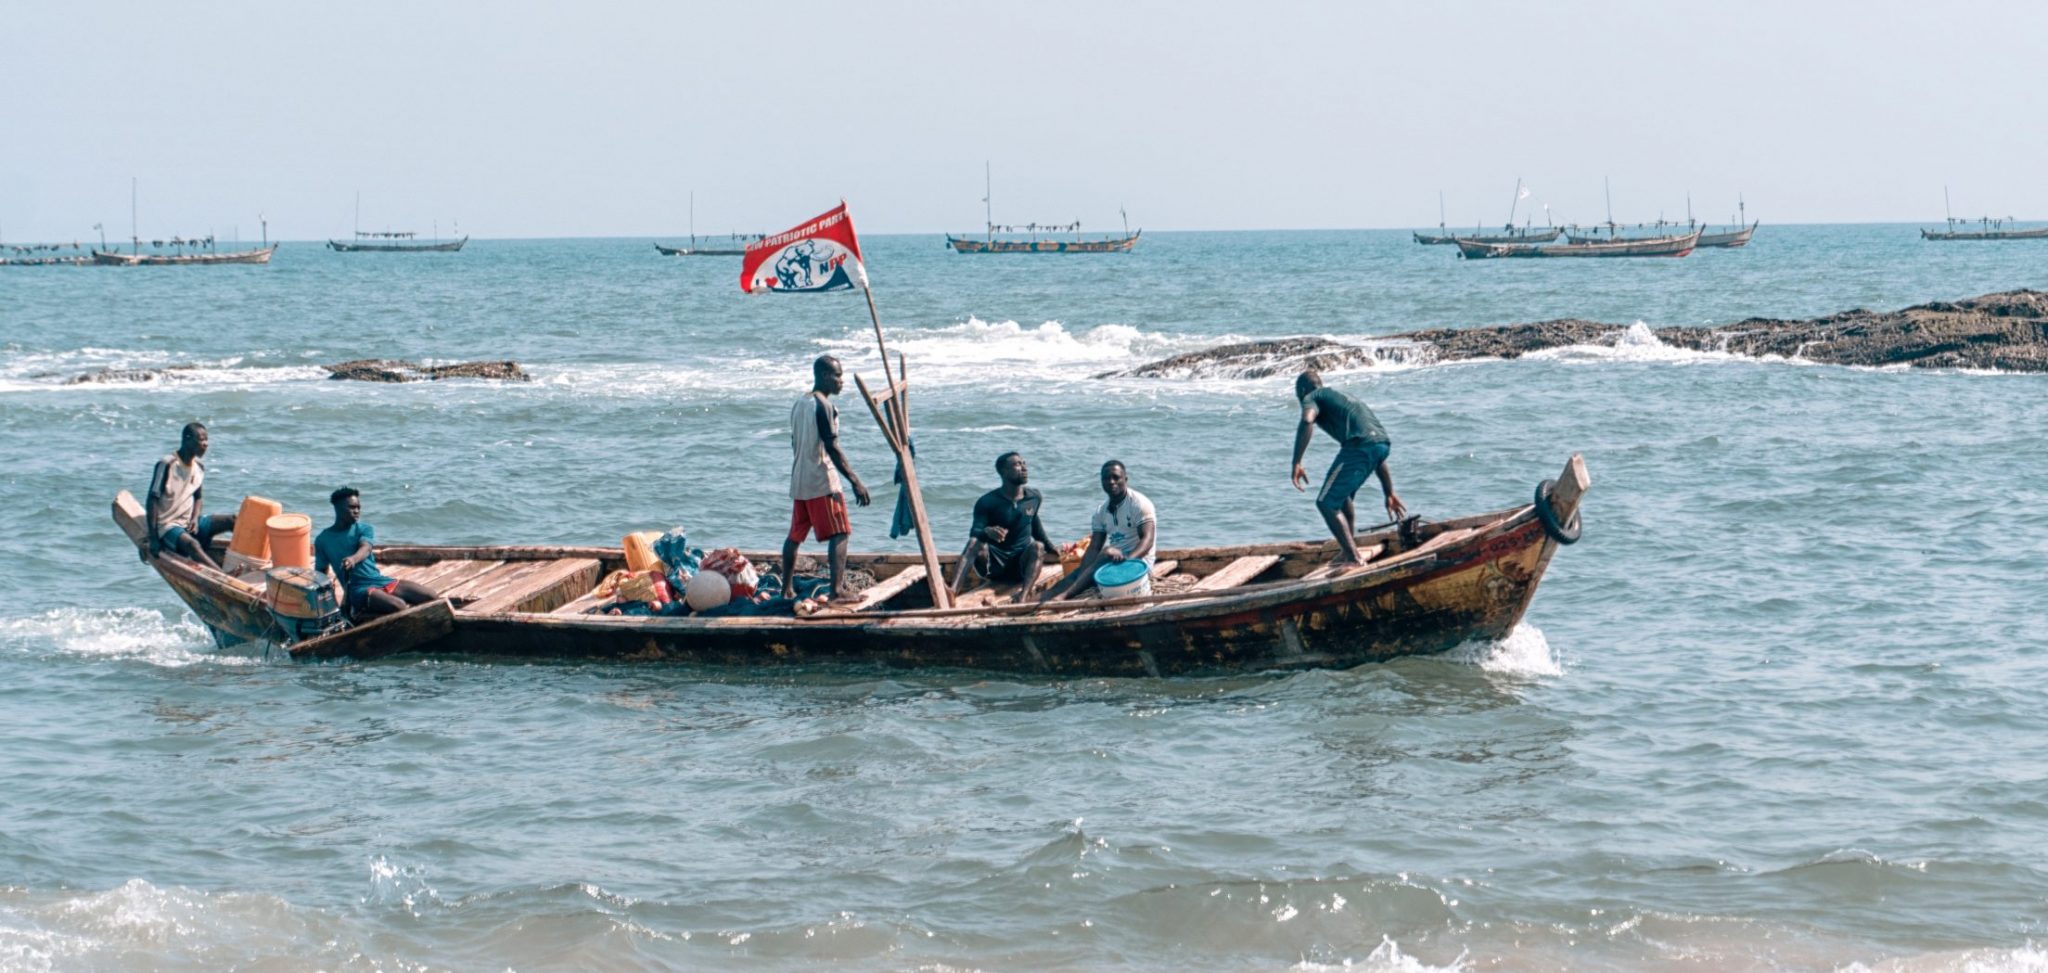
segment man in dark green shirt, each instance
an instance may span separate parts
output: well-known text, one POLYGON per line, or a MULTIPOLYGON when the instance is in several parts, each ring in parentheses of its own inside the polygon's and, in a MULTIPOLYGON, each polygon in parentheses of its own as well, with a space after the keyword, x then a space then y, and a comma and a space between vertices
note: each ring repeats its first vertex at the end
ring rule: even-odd
POLYGON ((1376 474, 1381 482, 1388 514, 1397 521, 1407 515, 1405 506, 1397 495, 1386 463, 1391 444, 1382 424, 1366 405, 1336 390, 1324 386, 1317 370, 1309 369, 1297 376, 1295 390, 1302 409, 1294 444, 1291 480, 1298 490, 1304 490, 1309 479, 1301 463, 1315 427, 1320 427, 1341 445, 1317 498, 1317 507, 1341 548, 1340 564, 1363 564, 1354 537, 1357 526, 1353 497, 1369 476, 1376 474))

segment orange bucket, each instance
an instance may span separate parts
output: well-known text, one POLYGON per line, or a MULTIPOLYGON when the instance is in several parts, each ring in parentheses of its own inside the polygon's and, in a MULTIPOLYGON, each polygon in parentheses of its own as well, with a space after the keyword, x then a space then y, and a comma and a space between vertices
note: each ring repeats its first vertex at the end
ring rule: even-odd
POLYGON ((270 555, 267 527, 267 520, 282 513, 281 503, 263 497, 250 495, 243 500, 236 518, 237 529, 233 531, 229 548, 230 553, 240 555, 245 562, 267 561, 270 555))
POLYGON ((268 518, 266 524, 272 564, 277 567, 313 568, 311 540, 311 518, 305 514, 287 513, 268 518))

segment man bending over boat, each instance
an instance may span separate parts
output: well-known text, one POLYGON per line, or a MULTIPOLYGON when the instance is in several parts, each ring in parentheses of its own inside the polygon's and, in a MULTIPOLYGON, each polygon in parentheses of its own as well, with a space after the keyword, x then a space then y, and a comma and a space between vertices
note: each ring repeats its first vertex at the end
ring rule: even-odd
POLYGON ((180 449, 158 461, 153 470, 146 500, 146 529, 148 537, 141 559, 146 563, 167 549, 213 569, 221 570, 206 549, 215 535, 234 530, 235 515, 202 515, 205 468, 202 459, 210 446, 206 426, 196 421, 183 426, 180 449))
POLYGON ((1129 488, 1127 470, 1120 461, 1111 459, 1100 470, 1101 485, 1107 498, 1091 518, 1091 535, 1088 550, 1075 570, 1048 589, 1041 602, 1063 597, 1086 586, 1095 569, 1105 563, 1118 563, 1130 559, 1140 559, 1149 567, 1155 563, 1156 516, 1153 504, 1144 494, 1129 488))
POLYGON ((970 537, 951 587, 956 593, 964 587, 970 567, 985 581, 1020 584, 1012 600, 1022 603, 1036 583, 1042 553, 1057 560, 1057 550, 1048 539, 1039 516, 1042 503, 1041 492, 1027 486, 1029 466, 1016 451, 1000 455, 994 463, 1002 484, 979 498, 974 506, 970 537))
POLYGON ((1381 483, 1387 513, 1397 521, 1406 515, 1406 508, 1396 493, 1387 462, 1391 443, 1381 423, 1366 405, 1334 389, 1324 386, 1318 371, 1309 368, 1296 377, 1295 390, 1302 409, 1294 444, 1291 479, 1297 490, 1304 490, 1309 479, 1301 463, 1315 427, 1320 427, 1341 445, 1315 503, 1342 550, 1334 564, 1363 564, 1354 537, 1357 526, 1353 497, 1369 476, 1376 474, 1381 483))
POLYGON ((795 599, 794 566, 797 554, 807 532, 827 543, 833 601, 849 601, 855 598, 844 586, 846 546, 850 533, 850 522, 839 478, 841 474, 851 483, 858 505, 869 506, 870 494, 850 466, 839 444, 838 413, 828 398, 843 389, 843 368, 837 359, 826 354, 813 361, 814 387, 794 404, 790 418, 791 442, 794 455, 790 493, 794 504, 790 526, 782 551, 782 598, 795 599))
POLYGON ((341 487, 329 496, 336 515, 334 524, 316 536, 313 543, 316 570, 336 577, 343 585, 346 605, 350 615, 358 621, 402 611, 411 606, 435 601, 439 596, 418 582, 395 580, 383 574, 375 563, 373 527, 361 520, 360 493, 352 487, 341 487))

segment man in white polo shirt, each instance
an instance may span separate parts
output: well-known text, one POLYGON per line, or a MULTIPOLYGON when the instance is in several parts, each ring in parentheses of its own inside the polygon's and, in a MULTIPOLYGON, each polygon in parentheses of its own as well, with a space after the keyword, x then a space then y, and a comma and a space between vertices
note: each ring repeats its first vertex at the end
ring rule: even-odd
POLYGON ((1110 460, 1102 466, 1100 476, 1106 499, 1091 518, 1091 538, 1088 550, 1079 566, 1055 585, 1041 598, 1041 602, 1062 597, 1089 584, 1098 565, 1134 559, 1142 560, 1149 567, 1155 563, 1156 539, 1156 515, 1153 503, 1141 493, 1128 487, 1128 471, 1119 460, 1110 460))

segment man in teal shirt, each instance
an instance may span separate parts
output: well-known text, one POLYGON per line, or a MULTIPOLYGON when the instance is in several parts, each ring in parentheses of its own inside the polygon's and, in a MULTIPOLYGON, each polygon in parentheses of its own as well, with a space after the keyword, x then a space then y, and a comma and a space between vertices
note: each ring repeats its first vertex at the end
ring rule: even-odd
POLYGON ((1341 445, 1317 499, 1317 507, 1342 548, 1337 564, 1363 564, 1354 537, 1357 526, 1353 497, 1369 476, 1376 474, 1381 482, 1388 514, 1397 521, 1406 516, 1406 508, 1396 493, 1386 461, 1390 451, 1390 440, 1378 419, 1366 405, 1336 390, 1324 386, 1318 371, 1311 369, 1299 374, 1294 387, 1302 409, 1293 452, 1291 480, 1298 490, 1304 490, 1309 478, 1301 463, 1314 429, 1320 427, 1341 445))
POLYGON ((337 577, 343 585, 347 607, 351 615, 359 620, 398 612, 412 605, 424 604, 437 599, 438 595, 416 582, 396 580, 382 573, 376 565, 374 553, 374 528, 361 520, 360 493, 352 487, 342 487, 331 494, 330 501, 335 511, 335 523, 314 538, 315 570, 337 577))

